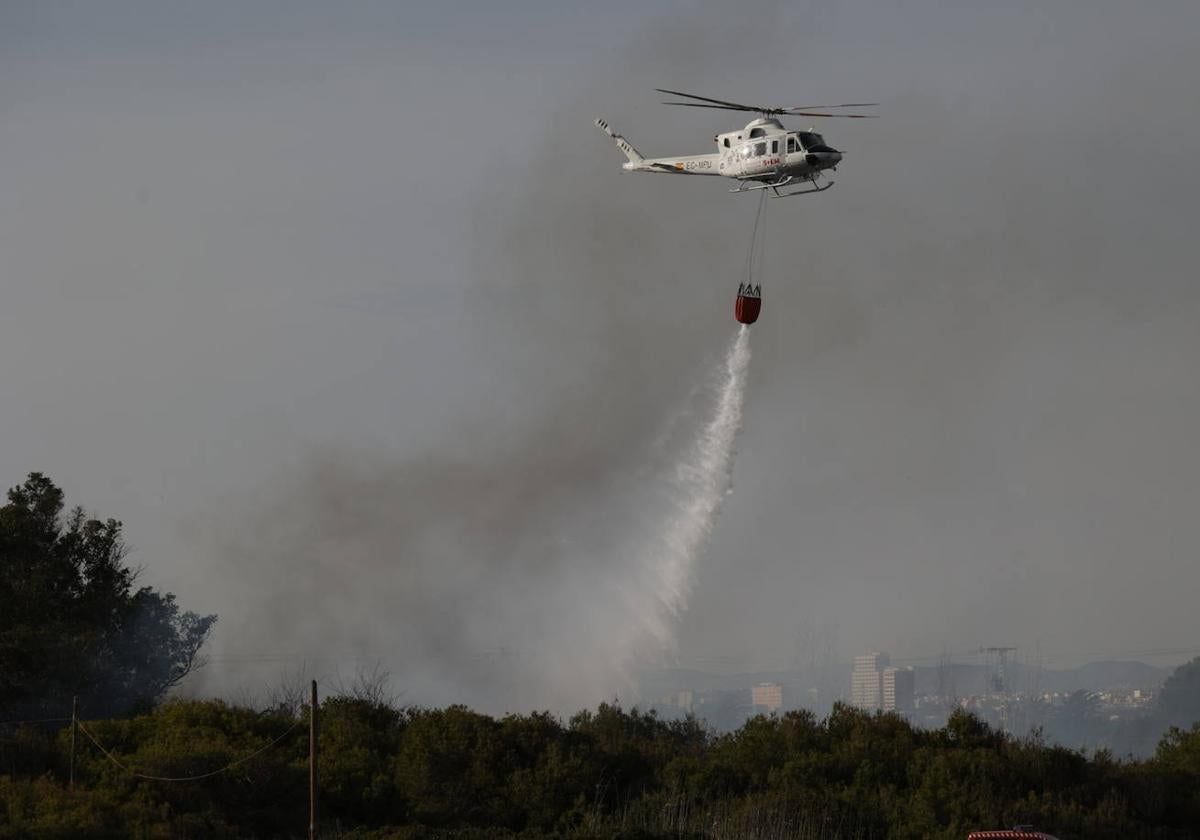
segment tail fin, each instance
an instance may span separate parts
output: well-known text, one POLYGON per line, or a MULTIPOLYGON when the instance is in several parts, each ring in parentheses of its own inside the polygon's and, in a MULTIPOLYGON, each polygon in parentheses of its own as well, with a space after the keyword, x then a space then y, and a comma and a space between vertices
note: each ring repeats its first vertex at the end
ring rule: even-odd
POLYGON ((635 164, 641 163, 644 159, 642 155, 628 143, 623 136, 614 133, 610 128, 608 123, 602 118, 595 119, 595 124, 614 140, 619 149, 624 153, 630 163, 635 164))

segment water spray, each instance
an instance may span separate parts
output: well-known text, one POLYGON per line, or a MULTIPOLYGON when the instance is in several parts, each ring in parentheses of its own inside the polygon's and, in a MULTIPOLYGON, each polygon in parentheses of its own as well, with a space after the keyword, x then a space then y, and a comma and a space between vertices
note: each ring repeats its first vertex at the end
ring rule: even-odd
POLYGON ((657 573, 655 582, 658 608, 649 628, 661 645, 668 646, 673 642, 673 619, 687 607, 696 560, 710 534, 725 498, 732 488, 732 472, 736 440, 741 429, 745 388, 751 353, 748 326, 742 325, 731 343, 720 372, 712 416, 699 431, 697 438, 679 462, 674 477, 674 505, 666 517, 655 556, 649 558, 657 573))

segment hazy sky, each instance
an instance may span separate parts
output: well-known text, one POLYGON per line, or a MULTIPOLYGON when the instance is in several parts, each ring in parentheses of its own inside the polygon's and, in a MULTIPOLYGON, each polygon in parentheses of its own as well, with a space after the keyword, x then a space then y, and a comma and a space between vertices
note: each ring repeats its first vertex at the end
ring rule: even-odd
POLYGON ((621 174, 619 153, 589 122, 602 115, 646 154, 701 153, 738 115, 659 107, 655 86, 770 104, 878 100, 881 119, 819 125, 846 159, 829 194, 770 206, 764 300, 732 494, 701 560, 671 660, 702 667, 786 667, 819 635, 846 657, 872 647, 914 657, 1008 643, 1063 664, 1133 651, 1195 646, 1200 588, 1199 299, 1194 262, 1200 135, 1197 4, 919 2, 606 4, 13 2, 0 3, 0 479, 9 486, 40 469, 91 510, 123 519, 147 583, 176 592, 184 606, 222 615, 215 654, 380 658, 418 699, 479 701, 494 689, 488 668, 525 657, 517 703, 571 703, 603 692, 602 684, 573 692, 543 672, 596 656, 640 584, 628 543, 654 524, 639 495, 670 462, 661 440, 681 435, 733 330, 732 305, 755 206, 714 179, 621 174))

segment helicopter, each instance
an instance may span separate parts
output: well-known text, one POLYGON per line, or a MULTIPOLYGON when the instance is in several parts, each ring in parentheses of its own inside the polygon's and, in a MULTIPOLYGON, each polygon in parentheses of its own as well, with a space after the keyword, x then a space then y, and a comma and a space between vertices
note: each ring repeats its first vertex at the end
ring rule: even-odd
POLYGON ((792 116, 855 118, 876 118, 875 114, 822 113, 829 110, 872 107, 878 103, 853 103, 815 106, 771 107, 742 104, 663 89, 655 89, 660 93, 697 101, 662 103, 667 105, 751 112, 760 114, 742 129, 714 135, 718 153, 664 158, 644 158, 622 135, 614 133, 605 119, 596 119, 594 123, 612 139, 628 160, 623 166, 624 171, 716 176, 734 179, 739 183, 730 193, 744 193, 770 189, 773 199, 822 192, 834 185, 824 172, 835 171, 844 154, 826 143, 822 135, 814 131, 787 131, 778 117, 792 116))

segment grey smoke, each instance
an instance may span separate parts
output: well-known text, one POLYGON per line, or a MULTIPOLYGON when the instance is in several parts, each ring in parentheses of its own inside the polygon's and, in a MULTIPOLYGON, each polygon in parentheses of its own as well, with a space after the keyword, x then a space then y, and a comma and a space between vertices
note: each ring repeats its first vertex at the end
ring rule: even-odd
POLYGON ((586 462, 582 476, 533 439, 531 448, 499 452, 500 460, 442 458, 384 466, 350 452, 325 454, 323 462, 308 466, 273 506, 257 511, 243 543, 225 547, 237 561, 229 575, 262 577, 252 613, 238 629, 239 638, 282 640, 317 659, 309 666, 390 670, 411 702, 446 702, 468 700, 485 708, 514 709, 543 704, 563 711, 632 690, 634 669, 673 653, 675 619, 687 606, 697 556, 706 543, 730 485, 734 441, 739 430, 750 355, 748 330, 743 326, 732 343, 706 398, 695 394, 696 412, 682 413, 649 448, 631 442, 626 455, 608 453, 608 463, 586 462))
MULTIPOLYGON (((678 465, 716 406, 713 376, 733 327, 733 296, 743 270, 754 206, 730 206, 729 238, 706 233, 708 212, 700 205, 667 221, 650 199, 655 187, 620 178, 619 154, 586 117, 607 81, 568 106, 552 101, 531 123, 540 152, 525 178, 498 178, 480 187, 467 210, 473 259, 456 326, 479 385, 466 401, 470 411, 450 418, 417 458, 392 461, 349 447, 317 454, 291 475, 276 476, 260 493, 272 502, 240 512, 236 543, 221 547, 231 576, 257 595, 232 621, 230 650, 286 645, 292 663, 308 652, 314 668, 354 668, 356 661, 381 662, 409 698, 418 702, 465 701, 489 710, 547 706, 563 712, 616 695, 631 696, 633 666, 660 663, 674 654, 673 629, 693 579, 691 568, 663 569, 681 549, 663 545, 678 505, 670 491, 678 465)), ((691 26, 695 39, 680 43, 677 27, 663 27, 648 55, 651 66, 688 66, 717 36, 706 26, 691 26), (663 48, 682 53, 673 63, 663 48)), ((652 75, 645 50, 632 50, 626 83, 652 75)), ((684 552, 688 565, 708 532, 710 512, 684 552)), ((703 196, 703 185, 683 183, 682 188, 703 196)), ((721 184, 704 184, 725 199, 721 184)))

